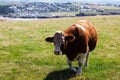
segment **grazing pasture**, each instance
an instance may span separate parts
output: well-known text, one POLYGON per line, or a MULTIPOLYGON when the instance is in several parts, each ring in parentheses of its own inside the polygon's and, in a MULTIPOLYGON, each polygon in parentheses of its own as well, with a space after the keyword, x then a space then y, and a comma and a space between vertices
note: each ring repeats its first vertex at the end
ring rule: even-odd
MULTIPOLYGON (((93 17, 84 17, 64 18, 50 19, 30 20, 0 20, 0 80, 119 80, 120 78, 120 16, 97 16, 93 17), (58 56, 54 55, 53 51, 54 49, 53 44, 47 43, 45 40, 46 37, 51 36, 53 35, 55 31, 62 30, 64 30, 80 19, 83 19, 88 20, 92 22, 96 28, 98 33, 98 43, 96 49, 92 52, 90 54, 89 62, 89 66, 85 68, 84 66, 83 69, 83 74, 80 76, 76 76, 72 73, 70 71, 66 62, 66 57, 64 56, 58 56)), ((74 66, 78 66, 76 62, 73 62, 74 66)))

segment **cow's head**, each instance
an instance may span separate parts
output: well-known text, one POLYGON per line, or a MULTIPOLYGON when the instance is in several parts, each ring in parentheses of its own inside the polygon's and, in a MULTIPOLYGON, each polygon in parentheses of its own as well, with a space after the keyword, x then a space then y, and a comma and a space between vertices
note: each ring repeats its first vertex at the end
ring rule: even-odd
POLYGON ((62 31, 59 31, 55 32, 55 33, 53 37, 47 37, 45 40, 48 42, 53 42, 55 47, 54 54, 58 55, 61 54, 62 54, 61 46, 64 47, 65 50, 66 45, 71 42, 74 41, 75 37, 72 35, 65 35, 62 31))

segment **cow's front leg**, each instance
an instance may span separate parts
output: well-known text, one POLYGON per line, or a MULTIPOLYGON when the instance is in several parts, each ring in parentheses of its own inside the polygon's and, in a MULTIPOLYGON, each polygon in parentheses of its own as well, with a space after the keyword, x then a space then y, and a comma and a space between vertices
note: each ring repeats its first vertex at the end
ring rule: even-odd
POLYGON ((72 66, 72 61, 70 61, 67 57, 67 62, 71 71, 76 72, 77 72, 77 69, 76 68, 72 66))
POLYGON ((84 60, 86 56, 86 54, 81 53, 81 54, 78 60, 78 68, 77 75, 81 75, 82 73, 82 66, 84 62, 84 60))

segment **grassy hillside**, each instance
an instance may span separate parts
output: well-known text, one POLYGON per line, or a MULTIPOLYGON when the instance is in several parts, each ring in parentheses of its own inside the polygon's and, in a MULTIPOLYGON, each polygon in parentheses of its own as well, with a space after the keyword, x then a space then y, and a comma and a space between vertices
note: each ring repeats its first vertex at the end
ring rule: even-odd
MULTIPOLYGON (((67 18, 47 19, 24 21, 4 20, 0 20, 0 80, 119 80, 120 78, 120 16, 97 16, 95 17, 85 17, 67 18), (53 54, 53 48, 54 50, 53 44, 47 43, 44 39, 48 36, 52 36, 56 30, 63 30, 65 29, 72 24, 81 19, 83 19, 91 21, 95 26, 97 30, 99 38, 97 46, 95 50, 91 53, 89 61, 89 65, 87 68, 83 67, 83 74, 80 76, 75 77, 74 74, 73 74, 69 71, 68 66, 66 63, 66 57, 64 56, 57 56, 53 54)), ((75 61, 74 65, 77 66, 77 64, 75 61)))

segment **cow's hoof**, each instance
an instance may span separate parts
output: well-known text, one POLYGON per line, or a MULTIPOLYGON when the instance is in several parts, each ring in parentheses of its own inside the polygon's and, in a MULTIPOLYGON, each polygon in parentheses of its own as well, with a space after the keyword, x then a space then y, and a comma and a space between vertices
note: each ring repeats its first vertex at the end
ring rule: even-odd
POLYGON ((76 73, 77 71, 77 69, 73 67, 70 68, 71 71, 76 73))
POLYGON ((78 76, 82 74, 82 69, 83 68, 79 67, 76 73, 76 76, 78 76))
POLYGON ((76 76, 80 76, 82 73, 81 72, 77 72, 76 75, 76 76))
POLYGON ((85 67, 89 66, 89 64, 84 64, 85 67))

